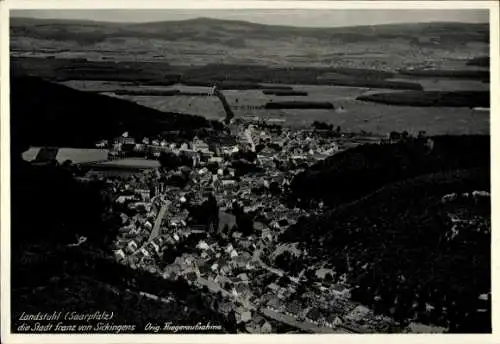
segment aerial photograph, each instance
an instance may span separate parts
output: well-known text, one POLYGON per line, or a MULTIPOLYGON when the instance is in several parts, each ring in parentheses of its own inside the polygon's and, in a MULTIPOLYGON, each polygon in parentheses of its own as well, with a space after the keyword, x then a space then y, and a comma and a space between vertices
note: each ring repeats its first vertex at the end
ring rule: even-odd
POLYGON ((10 291, 10 333, 19 334, 289 334, 492 333, 491 276, 490 125, 490 35, 489 10, 373 9, 162 9, 28 10, 10 10, 10 291))

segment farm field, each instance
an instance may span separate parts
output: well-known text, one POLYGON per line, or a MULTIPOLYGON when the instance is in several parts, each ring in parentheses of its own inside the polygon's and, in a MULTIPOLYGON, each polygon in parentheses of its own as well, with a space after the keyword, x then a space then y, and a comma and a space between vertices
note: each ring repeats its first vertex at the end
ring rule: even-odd
MULTIPOLYGON (((265 94, 260 90, 223 90, 222 92, 237 117, 239 113, 246 111, 250 107, 264 106, 266 103, 276 101, 282 102, 293 101, 305 101, 322 102, 329 101, 335 106, 338 101, 343 101, 353 99, 369 90, 368 88, 333 86, 301 85, 281 85, 292 87, 294 91, 306 92, 308 96, 278 96, 270 94, 265 94)), ((276 86, 272 84, 263 84, 265 86, 276 86)))
POLYGON ((196 94, 203 93, 208 93, 210 87, 198 86, 188 86, 180 84, 175 84, 171 86, 138 85, 134 83, 130 82, 103 81, 95 80, 70 80, 68 81, 60 82, 60 84, 82 91, 97 92, 113 92, 117 90, 129 90, 133 91, 138 90, 158 90, 162 91, 177 90, 182 93, 192 93, 196 94))
MULTIPOLYGON (((375 89, 324 85, 299 85, 279 84, 281 86, 290 86, 295 91, 306 92, 308 96, 278 96, 264 93, 259 89, 241 90, 221 90, 236 117, 246 119, 266 119, 282 125, 297 127, 309 126, 315 121, 321 121, 341 126, 343 130, 354 132, 365 131, 384 135, 393 130, 414 133, 425 130, 429 135, 446 134, 489 134, 489 111, 483 112, 463 107, 459 108, 445 107, 440 108, 407 106, 395 106, 359 101, 355 98, 363 94, 397 92, 398 90, 375 89), (273 102, 298 101, 331 102, 336 109, 263 109, 266 103, 273 102)), ((181 95, 167 96, 144 96, 116 95, 112 93, 105 94, 127 100, 162 111, 183 113, 202 116, 208 119, 221 119, 226 116, 222 105, 217 97, 181 95)), ((107 92, 118 89, 139 90, 169 90, 176 89, 183 93, 201 93, 208 92, 208 87, 177 84, 170 86, 142 86, 119 82, 93 81, 78 81, 67 81, 65 84, 77 89, 107 92)), ((490 84, 475 80, 455 80, 443 78, 410 78, 412 80, 423 84, 425 90, 433 91, 488 90, 490 84)), ((262 84, 263 87, 273 87, 277 84, 262 84)), ((401 80, 409 80, 405 76, 401 80)))
POLYGON ((217 120, 225 117, 225 111, 219 99, 214 96, 193 96, 187 95, 161 96, 136 96, 107 94, 109 95, 134 102, 140 105, 149 107, 160 111, 171 112, 176 112, 185 114, 201 116, 211 120, 217 120))
POLYGON ((379 92, 394 92, 394 90, 369 90, 365 88, 353 88, 349 87, 294 85, 294 90, 308 92, 308 96, 278 96, 264 95, 260 90, 236 91, 222 91, 237 117, 248 119, 258 118, 263 119, 272 119, 293 127, 304 126, 309 126, 315 121, 321 121, 341 126, 344 131, 358 132, 362 130, 376 134, 386 134, 391 131, 407 131, 411 133, 426 131, 429 135, 446 134, 489 134, 489 111, 482 112, 467 108, 461 108, 443 107, 439 108, 400 106, 394 106, 364 102, 355 99, 358 95, 379 92), (282 109, 278 110, 262 109, 260 107, 271 101, 287 101, 289 100, 330 101, 336 108, 330 110, 316 109, 282 109))
POLYGON ((320 121, 330 123, 336 126, 341 126, 343 131, 356 132, 365 131, 384 135, 392 131, 406 131, 415 134, 423 130, 429 135, 448 134, 489 134, 489 112, 476 111, 468 108, 449 108, 445 107, 439 108, 399 106, 393 106, 381 104, 365 103, 358 101, 342 102, 343 110, 303 109, 269 110, 260 109, 252 110, 245 110, 243 117, 249 119, 256 117, 263 119, 276 119, 281 120, 283 124, 294 127, 309 126, 315 121, 320 121))

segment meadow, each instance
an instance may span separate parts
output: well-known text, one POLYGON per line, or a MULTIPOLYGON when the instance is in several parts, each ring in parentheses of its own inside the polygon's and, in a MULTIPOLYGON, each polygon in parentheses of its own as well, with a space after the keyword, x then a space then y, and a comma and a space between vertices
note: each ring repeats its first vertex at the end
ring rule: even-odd
POLYGON ((223 119, 225 116, 225 112, 221 103, 217 97, 181 95, 165 96, 147 96, 113 95, 116 97, 134 102, 140 105, 149 107, 160 111, 169 112, 177 112, 190 115, 196 115, 204 117, 211 120, 223 119))

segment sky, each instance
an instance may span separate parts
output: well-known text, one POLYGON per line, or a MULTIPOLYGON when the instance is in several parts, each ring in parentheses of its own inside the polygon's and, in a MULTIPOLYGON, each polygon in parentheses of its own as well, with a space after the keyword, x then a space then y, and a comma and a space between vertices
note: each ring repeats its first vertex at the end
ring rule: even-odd
POLYGON ((52 19, 72 19, 117 22, 143 22, 183 20, 201 17, 207 17, 219 19, 241 20, 264 24, 312 27, 331 27, 365 25, 373 25, 398 23, 433 22, 439 21, 454 22, 481 23, 489 21, 488 10, 450 10, 446 9, 430 10, 383 10, 367 9, 363 10, 357 9, 314 10, 306 9, 262 10, 258 9, 246 10, 241 9, 231 10, 202 10, 198 9, 180 10, 175 9, 165 10, 110 10, 106 9, 94 10, 45 10, 12 10, 10 16, 52 19))

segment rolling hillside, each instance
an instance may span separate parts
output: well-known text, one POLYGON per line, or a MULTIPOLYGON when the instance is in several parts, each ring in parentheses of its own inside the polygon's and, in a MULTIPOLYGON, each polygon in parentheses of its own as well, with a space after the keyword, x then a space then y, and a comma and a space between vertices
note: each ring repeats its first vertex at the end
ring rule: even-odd
POLYGON ((173 64, 239 63, 305 65, 332 65, 389 69, 428 63, 440 63, 451 60, 464 61, 488 54, 489 30, 487 24, 441 23, 367 26, 331 28, 309 28, 265 25, 240 21, 232 21, 203 18, 181 21, 159 22, 134 24, 130 23, 117 24, 86 21, 52 20, 42 20, 22 18, 12 18, 10 31, 12 36, 11 47, 15 52, 34 51, 79 56, 86 53, 93 58, 126 59, 131 57, 152 60, 165 60, 173 64))
POLYGON ((328 28, 315 28, 266 25, 242 21, 201 18, 179 21, 171 21, 144 23, 114 23, 83 21, 20 18, 11 18, 11 33, 16 36, 31 35, 41 38, 60 40, 82 39, 87 35, 103 35, 121 37, 128 36, 150 38, 160 38, 168 40, 185 40, 206 41, 215 40, 223 42, 225 38, 240 39, 265 39, 269 40, 284 39, 295 39, 299 37, 325 40, 349 42, 368 41, 374 38, 381 39, 394 39, 398 38, 411 39, 416 45, 424 37, 435 37, 439 38, 448 45, 458 45, 473 41, 488 42, 488 35, 489 31, 487 25, 480 24, 447 23, 397 24, 328 28))

